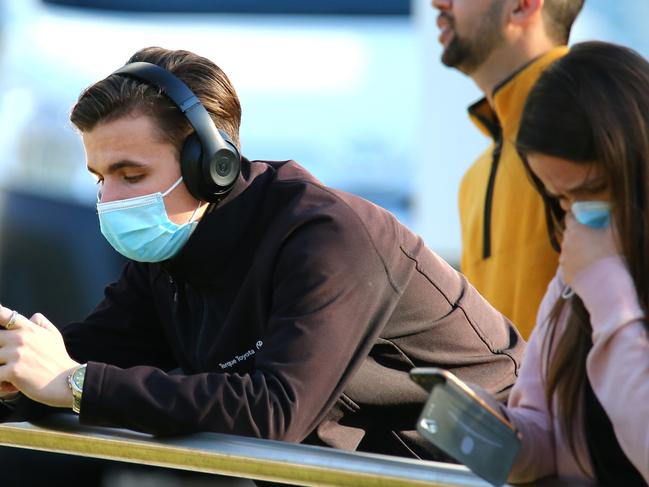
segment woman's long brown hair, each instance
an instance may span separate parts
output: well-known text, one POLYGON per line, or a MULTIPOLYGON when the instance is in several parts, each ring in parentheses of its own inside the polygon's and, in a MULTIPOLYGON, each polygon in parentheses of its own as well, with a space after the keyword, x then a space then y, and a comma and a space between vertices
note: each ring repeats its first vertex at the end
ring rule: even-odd
MULTIPOLYGON (((634 282, 641 305, 646 312, 649 307, 649 62, 629 48, 601 42, 589 42, 575 45, 568 54, 551 65, 534 87, 526 103, 517 140, 517 149, 524 156, 535 153, 566 159, 575 163, 596 165, 606 179, 613 203, 612 217, 622 253, 634 282)), ((586 358, 592 345, 590 317, 581 299, 576 295, 567 300, 559 297, 548 320, 550 329, 544 347, 547 360, 546 401, 551 412, 553 397, 557 402, 556 413, 573 455, 584 468, 576 447, 577 427, 582 424, 580 405, 586 379, 586 358), (567 326, 561 336, 556 336, 556 323, 563 312, 568 314, 567 326)), ((550 235, 558 241, 561 235, 563 215, 556 202, 547 196, 540 181, 529 171, 532 178, 545 200, 550 235)))

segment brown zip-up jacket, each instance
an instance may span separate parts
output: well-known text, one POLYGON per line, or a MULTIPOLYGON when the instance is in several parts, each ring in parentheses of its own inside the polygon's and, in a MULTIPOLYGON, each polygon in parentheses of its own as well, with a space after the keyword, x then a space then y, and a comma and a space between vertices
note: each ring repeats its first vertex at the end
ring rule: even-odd
POLYGON ((414 366, 442 366, 504 399, 516 377, 524 344, 512 325, 494 309, 458 273, 424 246, 423 242, 386 211, 357 197, 325 187, 295 162, 244 162, 241 178, 226 200, 204 216, 186 245, 175 258, 162 264, 128 263, 120 279, 106 289, 105 298, 85 321, 67 326, 63 333, 71 357, 87 364, 80 416, 81 423, 111 425, 162 435, 209 431, 431 458, 433 454, 412 430, 427 394, 407 378, 414 366))

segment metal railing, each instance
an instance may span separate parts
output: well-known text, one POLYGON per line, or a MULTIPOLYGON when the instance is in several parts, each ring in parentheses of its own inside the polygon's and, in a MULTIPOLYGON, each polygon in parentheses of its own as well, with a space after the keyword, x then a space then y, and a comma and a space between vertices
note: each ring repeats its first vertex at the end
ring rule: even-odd
MULTIPOLYGON (((76 416, 67 414, 57 414, 35 423, 0 423, 0 445, 83 456, 252 479, 265 480, 294 485, 315 486, 385 487, 435 486, 464 487, 489 485, 462 466, 388 456, 347 451, 275 441, 212 433, 200 433, 185 437, 159 438, 122 429, 92 427, 80 425, 76 416)), ((554 482, 542 485, 559 485, 554 482)))

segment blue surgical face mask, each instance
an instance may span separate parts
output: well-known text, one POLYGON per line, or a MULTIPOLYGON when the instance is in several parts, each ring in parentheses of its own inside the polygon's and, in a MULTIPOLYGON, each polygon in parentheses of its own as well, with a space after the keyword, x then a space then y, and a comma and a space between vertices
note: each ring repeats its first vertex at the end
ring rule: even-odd
POLYGON ((601 201, 576 201, 571 206, 571 210, 576 219, 580 224, 595 228, 604 228, 608 226, 610 221, 610 215, 611 205, 609 202, 601 201))
POLYGON ((172 222, 168 217, 164 204, 163 198, 176 188, 182 180, 182 176, 164 193, 159 192, 147 195, 104 203, 97 203, 97 208, 101 232, 115 250, 130 259, 141 262, 160 262, 171 258, 176 255, 188 240, 197 223, 193 219, 200 204, 191 216, 189 222, 181 225, 172 222))

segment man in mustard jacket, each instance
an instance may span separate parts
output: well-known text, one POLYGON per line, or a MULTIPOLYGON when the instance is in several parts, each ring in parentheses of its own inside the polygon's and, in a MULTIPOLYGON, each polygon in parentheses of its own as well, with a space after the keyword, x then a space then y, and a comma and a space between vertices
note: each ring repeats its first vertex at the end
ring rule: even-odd
POLYGON ((464 274, 488 301, 513 321, 525 339, 530 334, 535 322, 537 309, 558 263, 558 255, 549 237, 543 200, 535 189, 513 144, 516 137, 525 100, 533 85, 545 68, 569 50, 566 46, 572 25, 583 5, 583 0, 432 0, 432 6, 440 11, 436 22, 440 30, 439 40, 443 47, 442 62, 471 77, 486 96, 468 109, 471 118, 481 131, 492 139, 492 144, 465 173, 460 188, 459 201, 463 248, 461 266, 464 274))

